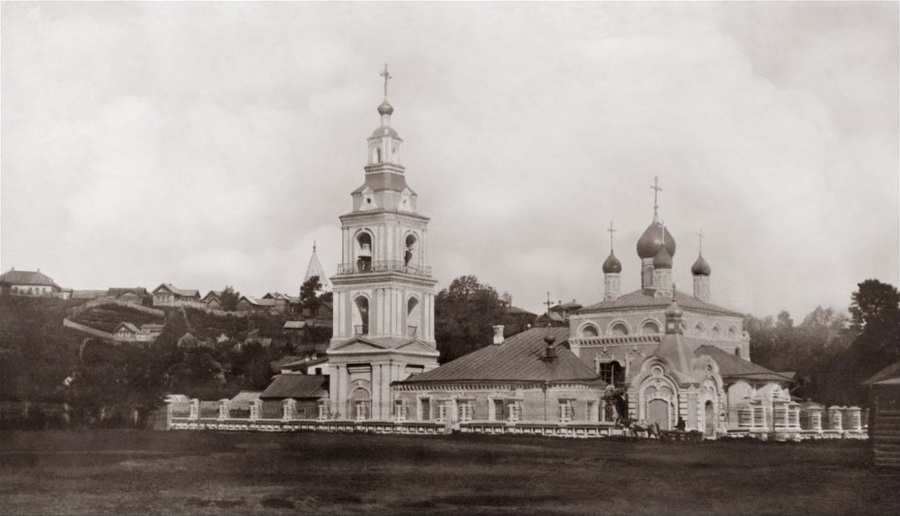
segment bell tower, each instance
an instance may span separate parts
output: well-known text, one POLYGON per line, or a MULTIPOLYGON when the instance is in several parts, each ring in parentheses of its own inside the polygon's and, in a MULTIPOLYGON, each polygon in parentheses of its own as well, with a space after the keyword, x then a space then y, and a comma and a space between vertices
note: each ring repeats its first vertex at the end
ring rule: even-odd
POLYGON ((340 217, 342 232, 342 260, 332 281, 334 298, 333 333, 329 348, 331 413, 337 418, 389 420, 393 411, 390 383, 436 367, 438 354, 434 338, 434 284, 428 259, 428 218, 417 212, 417 194, 406 184, 405 169, 401 162, 402 140, 390 123, 394 109, 387 99, 388 81, 392 78, 386 66, 381 75, 384 80, 384 99, 377 109, 381 123, 367 140, 368 148, 363 184, 352 192, 352 210, 340 217))

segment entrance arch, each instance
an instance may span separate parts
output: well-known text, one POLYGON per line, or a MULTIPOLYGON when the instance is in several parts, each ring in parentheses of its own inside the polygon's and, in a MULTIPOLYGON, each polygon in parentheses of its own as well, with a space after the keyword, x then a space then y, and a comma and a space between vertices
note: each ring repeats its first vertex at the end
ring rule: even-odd
POLYGON ((371 396, 368 390, 357 386, 352 392, 350 397, 351 413, 354 420, 367 420, 371 418, 371 396))
POLYGON ((653 399, 648 403, 647 408, 648 409, 647 420, 650 423, 657 423, 662 430, 671 430, 669 412, 670 409, 668 401, 661 399, 653 399))

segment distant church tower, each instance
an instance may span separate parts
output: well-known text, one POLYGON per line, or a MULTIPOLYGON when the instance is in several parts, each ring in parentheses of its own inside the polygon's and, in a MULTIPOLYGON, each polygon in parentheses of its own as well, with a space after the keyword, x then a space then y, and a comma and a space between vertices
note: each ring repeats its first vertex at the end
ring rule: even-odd
POLYGON ((609 301, 616 300, 620 295, 620 274, 622 270, 622 265, 619 259, 615 256, 614 251, 613 233, 616 231, 613 227, 612 220, 609 229, 607 230, 610 234, 610 254, 603 263, 602 268, 604 275, 604 301, 609 301))
POLYGON ((329 280, 324 271, 316 253, 317 247, 314 241, 313 250, 307 269, 304 279, 304 283, 314 276, 318 276, 320 282, 323 290, 330 290, 331 286, 329 280))
POLYGON ((438 354, 434 338, 434 284, 428 260, 427 217, 417 213, 417 194, 407 186, 401 159, 402 140, 389 123, 394 109, 387 101, 387 84, 391 77, 385 64, 384 73, 384 100, 377 109, 382 121, 369 138, 364 184, 352 192, 352 211, 340 217, 342 228, 342 261, 332 279, 334 298, 333 335, 328 352, 329 362, 331 411, 339 419, 362 419, 389 420, 393 411, 406 409, 393 405, 390 383, 437 367, 438 354))
POLYGON ((711 295, 710 288, 710 280, 711 268, 702 255, 702 243, 703 235, 701 230, 698 234, 700 243, 698 257, 694 264, 692 265, 691 270, 693 278, 693 296, 705 302, 710 302, 711 295))

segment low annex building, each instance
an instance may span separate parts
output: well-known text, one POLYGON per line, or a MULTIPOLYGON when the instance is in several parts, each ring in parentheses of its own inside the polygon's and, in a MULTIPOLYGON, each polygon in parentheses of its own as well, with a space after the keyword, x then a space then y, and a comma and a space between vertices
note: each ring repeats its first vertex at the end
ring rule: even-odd
POLYGON ((153 297, 153 306, 180 306, 186 303, 200 302, 200 295, 198 290, 194 289, 182 289, 178 288, 173 285, 164 283, 160 285, 152 291, 153 297))
POLYGON ((454 422, 484 421, 581 422, 597 422, 601 416, 606 385, 595 372, 565 347, 569 331, 565 327, 533 328, 503 340, 500 326, 499 342, 466 355, 437 368, 393 384, 395 420, 454 422))

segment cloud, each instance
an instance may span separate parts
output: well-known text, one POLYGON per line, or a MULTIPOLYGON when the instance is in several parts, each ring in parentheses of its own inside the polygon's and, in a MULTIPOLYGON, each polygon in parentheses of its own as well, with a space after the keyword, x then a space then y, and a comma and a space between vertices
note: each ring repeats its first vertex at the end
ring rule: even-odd
POLYGON ((593 303, 603 298, 600 265, 609 252, 608 221, 616 220, 615 251, 623 263, 623 290, 637 288, 639 278, 634 243, 652 218, 651 177, 661 176, 660 213, 678 242, 674 279, 688 289, 699 227, 705 228, 704 255, 713 267, 713 298, 727 307, 764 314, 788 308, 798 316, 820 303, 844 309, 855 283, 869 277, 899 282, 897 23, 893 4, 575 4, 95 3, 84 4, 26 3, 3 5, 2 267, 42 268, 63 285, 83 288, 173 282, 184 288, 220 288, 228 283, 245 293, 294 292, 302 279, 314 239, 324 268, 333 273, 341 254, 338 216, 350 210, 349 192, 362 183, 366 137, 377 124, 381 64, 391 62, 394 125, 403 137, 408 183, 419 194, 419 210, 430 217, 430 258, 441 287, 460 274, 475 274, 534 311, 547 296, 593 303))

